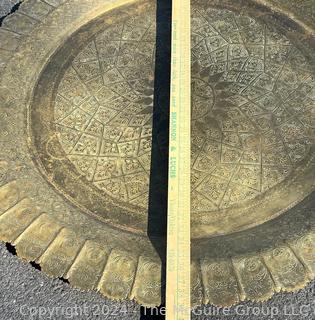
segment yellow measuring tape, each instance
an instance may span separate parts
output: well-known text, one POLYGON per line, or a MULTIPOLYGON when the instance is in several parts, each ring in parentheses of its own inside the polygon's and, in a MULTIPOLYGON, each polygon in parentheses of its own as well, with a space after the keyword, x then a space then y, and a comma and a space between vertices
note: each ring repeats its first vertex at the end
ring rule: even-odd
POLYGON ((166 319, 169 320, 177 319, 184 320, 190 319, 190 159, 191 155, 190 151, 191 101, 191 67, 190 24, 190 0, 173 0, 172 27, 171 83, 170 114, 169 168, 168 199, 168 221, 167 244, 166 289, 166 319))

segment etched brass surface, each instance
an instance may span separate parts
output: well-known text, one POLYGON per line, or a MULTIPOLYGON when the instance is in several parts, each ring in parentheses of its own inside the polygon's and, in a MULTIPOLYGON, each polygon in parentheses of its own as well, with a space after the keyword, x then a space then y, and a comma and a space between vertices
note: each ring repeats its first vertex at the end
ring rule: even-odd
MULTIPOLYGON (((28 260, 37 261, 48 275, 68 278, 71 284, 85 290, 95 289, 114 299, 134 299, 145 305, 155 305, 161 302, 161 264, 164 258, 158 255, 163 245, 163 237, 158 249, 147 235, 150 188, 162 189, 163 183, 151 186, 151 149, 159 150, 155 157, 162 170, 167 154, 167 104, 154 105, 155 97, 156 43, 157 29, 155 0, 99 0, 39 1, 25 0, 17 12, 5 19, 0 32, 0 122, 2 129, 0 133, 0 239, 16 244, 18 255, 28 260), (156 120, 156 136, 152 136, 153 113, 156 120)), ((286 1, 214 1, 194 0, 192 4, 192 164, 191 189, 192 241, 192 304, 209 303, 229 305, 245 299, 265 300, 278 290, 292 291, 304 286, 315 274, 314 228, 315 174, 314 166, 315 108, 315 77, 314 22, 304 10, 315 7, 314 1, 302 2, 300 9, 286 1)))

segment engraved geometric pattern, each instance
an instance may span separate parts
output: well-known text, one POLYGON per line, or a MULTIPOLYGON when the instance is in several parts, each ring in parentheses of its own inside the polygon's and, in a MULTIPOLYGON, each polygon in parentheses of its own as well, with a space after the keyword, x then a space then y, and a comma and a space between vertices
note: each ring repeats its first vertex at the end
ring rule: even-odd
POLYGON ((95 36, 93 40, 83 49, 73 62, 60 83, 55 108, 55 116, 61 144, 78 171, 102 191, 115 198, 147 207, 148 198, 151 152, 152 121, 153 107, 153 92, 155 45, 155 24, 154 13, 151 9, 150 14, 129 18, 125 21, 108 28, 103 32, 95 36))
MULTIPOLYGON (((156 0, 24 0, 17 11, 5 18, 0 29, 0 126, 0 143, 2 152, 0 162, 0 240, 13 244, 20 258, 38 263, 43 272, 54 277, 67 279, 71 285, 82 290, 96 290, 109 299, 129 299, 146 306, 154 307, 162 303, 164 256, 160 254, 164 241, 152 228, 157 219, 146 208, 148 189, 144 182, 150 170, 151 139, 154 152, 164 154, 168 147, 163 136, 168 104, 163 85, 164 77, 154 85, 154 70, 164 70, 164 59, 154 67, 156 0), (151 135, 152 109, 156 118, 153 139, 151 135), (153 91, 157 97, 165 102, 153 106, 153 91), (102 223, 85 214, 88 208, 94 217, 100 216, 102 223)), ((315 1, 270 0, 266 1, 193 0, 192 76, 192 191, 193 209, 191 235, 191 306, 205 304, 228 306, 247 300, 266 301, 276 292, 292 292, 302 289, 315 275, 314 119, 314 63, 315 25, 313 16, 315 1), (242 15, 236 14, 221 8, 229 8, 242 15), (270 216, 278 218, 265 223, 270 216), (217 5, 221 10, 208 8, 217 5)), ((159 195, 164 176, 152 184, 159 195)), ((155 209, 162 215, 166 212, 157 205, 155 209)))
MULTIPOLYGON (((270 27, 249 17, 224 10, 210 8, 202 12, 193 6, 192 22, 192 211, 217 211, 256 197, 289 177, 291 172, 307 155, 313 143, 315 119, 315 83, 305 59, 299 50, 292 45, 289 40, 270 27)), ((139 205, 146 208, 148 203, 149 178, 151 155, 155 38, 154 11, 142 16, 135 16, 115 25, 96 35, 74 60, 60 83, 55 106, 55 122, 60 141, 70 160, 75 166, 79 173, 101 190, 114 198, 139 205)))

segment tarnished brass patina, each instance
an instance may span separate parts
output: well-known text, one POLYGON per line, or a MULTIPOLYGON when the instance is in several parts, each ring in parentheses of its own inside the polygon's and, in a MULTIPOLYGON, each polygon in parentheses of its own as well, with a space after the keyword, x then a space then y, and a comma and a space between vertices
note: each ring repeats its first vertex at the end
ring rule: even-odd
MULTIPOLYGON (((134 299, 143 305, 152 306, 161 304, 161 279, 163 258, 164 230, 155 230, 152 238, 149 212, 165 214, 162 197, 151 209, 151 190, 160 195, 165 194, 165 165, 168 133, 165 129, 168 118, 167 99, 156 99, 156 94, 163 95, 168 89, 156 87, 156 44, 157 34, 156 1, 150 0, 25 0, 15 14, 5 19, 0 32, 0 213, 0 239, 15 244, 19 256, 30 261, 36 261, 49 276, 66 278, 73 286, 86 290, 96 289, 107 297, 115 299, 134 299), (153 161, 158 169, 152 172, 153 161)), ((261 301, 270 298, 277 290, 292 291, 302 288, 315 274, 315 39, 315 1, 265 0, 193 0, 192 5, 192 209, 192 305, 207 303, 229 306, 245 299, 261 301)), ((158 62, 163 71, 163 59, 158 62)))

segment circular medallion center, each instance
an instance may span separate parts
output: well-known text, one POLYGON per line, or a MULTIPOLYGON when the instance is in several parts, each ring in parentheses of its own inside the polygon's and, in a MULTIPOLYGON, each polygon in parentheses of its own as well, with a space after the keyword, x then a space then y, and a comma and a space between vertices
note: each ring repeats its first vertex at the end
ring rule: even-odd
MULTIPOLYGON (((312 163, 315 121, 315 82, 307 62, 300 51, 283 35, 274 28, 255 19, 226 10, 206 7, 202 8, 194 6, 192 12, 192 117, 191 186, 192 219, 194 225, 211 224, 216 227, 206 229, 209 234, 216 232, 219 225, 223 233, 238 230, 238 219, 240 225, 253 225, 259 218, 263 222, 275 216, 297 199, 290 196, 297 176, 308 170, 308 165, 312 163), (282 196, 286 199, 278 206, 272 202, 282 196)), ((159 105, 154 109, 155 44, 156 30, 155 12, 152 7, 143 14, 136 14, 119 19, 101 31, 94 32, 78 53, 60 71, 54 90, 54 98, 51 102, 51 112, 44 112, 38 103, 33 122, 33 132, 39 141, 36 149, 43 149, 42 156, 43 165, 53 183, 78 205, 99 216, 104 216, 104 212, 124 210, 125 218, 131 222, 136 215, 145 222, 149 200, 152 142, 157 143, 162 161, 165 156, 167 134, 161 124, 157 138, 152 137, 152 125, 153 111, 159 113, 160 124, 166 121, 167 105, 159 105), (42 119, 46 121, 39 132, 38 124, 42 119), (39 113, 41 120, 35 120, 39 113)), ((298 196, 300 200, 309 193, 311 187, 305 185, 305 190, 298 196)))

